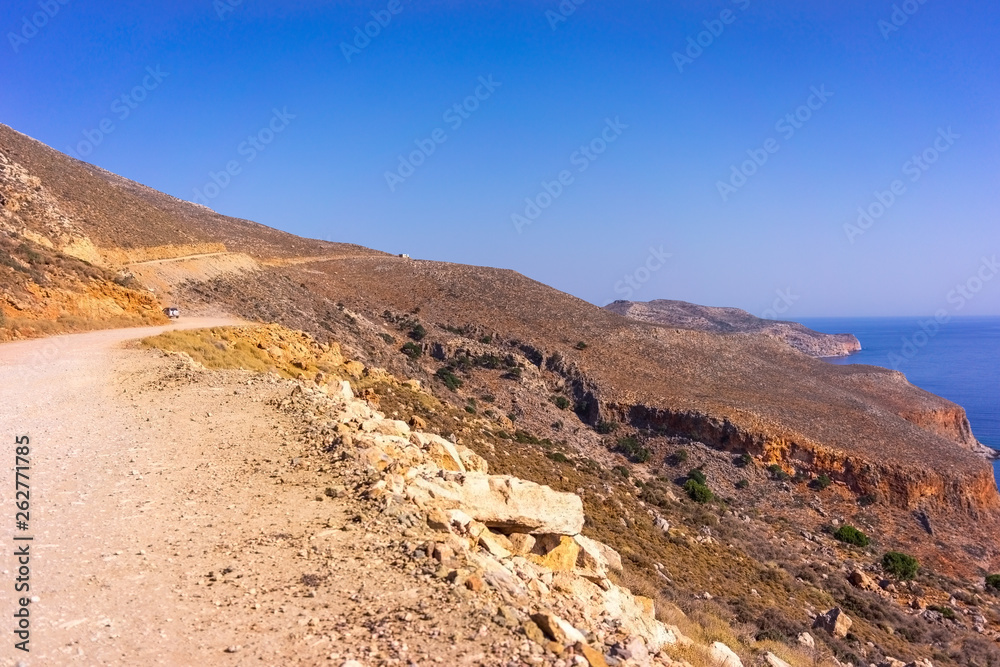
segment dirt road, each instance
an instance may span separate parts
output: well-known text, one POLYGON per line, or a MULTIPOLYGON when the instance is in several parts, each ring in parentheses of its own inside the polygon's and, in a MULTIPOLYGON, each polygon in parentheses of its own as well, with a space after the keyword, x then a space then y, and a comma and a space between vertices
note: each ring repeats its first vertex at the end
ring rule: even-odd
POLYGON ((0 432, 6 479, 0 481, 0 538, 4 555, 0 558, 0 665, 57 665, 340 665, 355 657, 364 665, 497 664, 496 636, 485 637, 488 617, 446 584, 421 573, 392 544, 392 534, 350 497, 332 498, 322 490, 343 482, 328 456, 317 455, 295 435, 296 424, 272 405, 291 391, 287 382, 239 371, 201 372, 175 357, 120 343, 169 328, 220 325, 227 321, 187 319, 168 327, 108 331, 0 345, 0 432), (13 545, 30 544, 30 654, 16 650, 13 589, 18 570, 13 545), (30 523, 27 532, 14 529, 14 440, 30 436, 30 523), (14 542, 14 536, 33 536, 32 542, 14 542))

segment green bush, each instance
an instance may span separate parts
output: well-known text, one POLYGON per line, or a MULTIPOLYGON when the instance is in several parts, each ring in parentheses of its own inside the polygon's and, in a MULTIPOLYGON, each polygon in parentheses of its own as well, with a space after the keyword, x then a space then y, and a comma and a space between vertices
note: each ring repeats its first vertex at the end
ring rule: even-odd
POLYGON ((768 466, 768 470, 772 477, 777 480, 782 481, 787 481, 790 477, 779 464, 775 463, 768 466))
POLYGON ((712 500, 713 495, 710 489, 705 485, 693 479, 688 479, 683 488, 691 499, 700 503, 706 503, 712 500))
POLYGON ((575 345, 575 349, 580 350, 584 350, 588 348, 588 346, 585 342, 581 341, 575 345))
POLYGON ((995 591, 1000 592, 1000 574, 992 574, 986 576, 986 587, 994 590, 995 591))
POLYGON ((736 463, 737 466, 743 468, 750 467, 753 463, 753 458, 749 453, 745 453, 737 458, 736 463))
POLYGON ((409 335, 413 340, 417 341, 421 341, 426 335, 426 331, 424 327, 419 324, 415 324, 410 330, 409 335))
POLYGON ((890 551, 883 556, 882 563, 884 569, 890 574, 901 580, 910 580, 914 578, 919 570, 919 563, 914 557, 898 552, 890 551))
POLYGON ((745 489, 749 487, 749 481, 746 479, 741 479, 735 485, 737 489, 745 489))
POLYGON ((929 605, 927 608, 928 610, 935 611, 941 614, 945 618, 949 620, 953 620, 956 618, 956 614, 953 608, 946 606, 933 605, 929 605))
POLYGON ((601 434, 608 434, 612 433, 617 430, 618 426, 617 422, 602 420, 596 425, 596 431, 601 434))
POLYGON ((552 400, 556 407, 561 410, 565 410, 570 407, 571 403, 566 397, 562 396, 554 396, 552 400))
POLYGON ((422 355, 423 351, 420 345, 413 342, 408 342, 402 346, 401 351, 411 359, 417 359, 422 355))
POLYGON ((435 373, 436 377, 442 381, 451 391, 456 391, 465 383, 446 367, 442 367, 435 373))
POLYGON ((689 454, 687 450, 682 447, 672 454, 668 459, 668 461, 671 465, 678 466, 686 462, 689 458, 689 454))
POLYGON ((628 468, 624 466, 619 465, 611 469, 616 473, 625 478, 627 478, 630 476, 630 472, 628 468))
POLYGON ((832 484, 832 480, 827 474, 822 474, 814 482, 815 486, 818 490, 822 490, 827 488, 832 484))
POLYGON ((384 341, 386 343, 391 345, 395 343, 395 338, 387 333, 380 333, 379 335, 384 341))
POLYGON ((848 524, 844 524, 838 528, 834 534, 834 538, 844 543, 860 547, 867 547, 870 542, 869 537, 863 532, 848 524))
POLYGON ((563 463, 569 463, 568 457, 564 454, 560 452, 550 452, 546 454, 548 458, 556 462, 563 463))
POLYGON ((705 474, 699 469, 696 468, 689 471, 687 475, 688 479, 696 481, 700 484, 705 485, 707 481, 705 474))
POLYGON ((616 449, 625 455, 631 460, 636 463, 644 463, 648 461, 651 455, 650 451, 645 447, 633 436, 619 438, 616 449))

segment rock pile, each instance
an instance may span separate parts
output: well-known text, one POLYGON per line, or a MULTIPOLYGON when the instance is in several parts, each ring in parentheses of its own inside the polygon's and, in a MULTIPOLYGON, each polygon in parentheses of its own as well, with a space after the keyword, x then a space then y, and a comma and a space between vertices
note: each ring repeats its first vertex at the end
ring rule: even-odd
MULTIPOLYGON (((664 648, 685 647, 693 643, 676 628, 656 619, 653 601, 614 584, 609 577, 623 570, 621 557, 613 548, 581 534, 585 521, 581 497, 507 475, 489 475, 487 462, 470 449, 433 433, 419 431, 405 421, 387 418, 368 401, 356 397, 349 382, 330 385, 308 381, 299 383, 278 407, 295 413, 308 423, 307 432, 326 450, 354 464, 362 474, 357 492, 369 499, 383 514, 399 518, 411 557, 430 560, 438 577, 495 603, 497 624, 517 629, 563 665, 674 665, 664 648)), ((726 648, 726 665, 743 664, 726 648)), ((716 654, 723 655, 721 645, 712 648, 716 654)))

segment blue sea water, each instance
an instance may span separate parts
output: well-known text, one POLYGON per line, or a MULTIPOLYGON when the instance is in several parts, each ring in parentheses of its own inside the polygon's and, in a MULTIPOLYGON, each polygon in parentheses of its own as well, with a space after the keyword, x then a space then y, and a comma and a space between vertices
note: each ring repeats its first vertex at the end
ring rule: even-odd
MULTIPOLYGON (((963 406, 966 410, 975 436, 982 443, 1000 450, 1000 317, 966 317, 952 319, 934 328, 929 318, 810 318, 799 321, 807 327, 825 333, 854 333, 861 342, 862 351, 848 357, 827 360, 837 364, 861 363, 882 366, 903 372, 911 383, 963 406)), ((1000 461, 994 461, 994 470, 1000 486, 1000 461)))

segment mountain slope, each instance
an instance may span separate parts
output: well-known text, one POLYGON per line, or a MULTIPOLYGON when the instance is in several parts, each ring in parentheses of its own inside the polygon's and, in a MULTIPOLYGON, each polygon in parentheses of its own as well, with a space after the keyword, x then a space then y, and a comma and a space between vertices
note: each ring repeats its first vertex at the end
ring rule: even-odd
POLYGON ((798 323, 759 318, 741 309, 702 306, 682 301, 660 299, 647 302, 636 302, 620 300, 607 305, 605 309, 635 320, 676 328, 727 334, 747 333, 768 335, 783 340, 797 350, 814 357, 826 357, 845 356, 861 350, 861 344, 853 334, 825 334, 811 330, 798 323))

